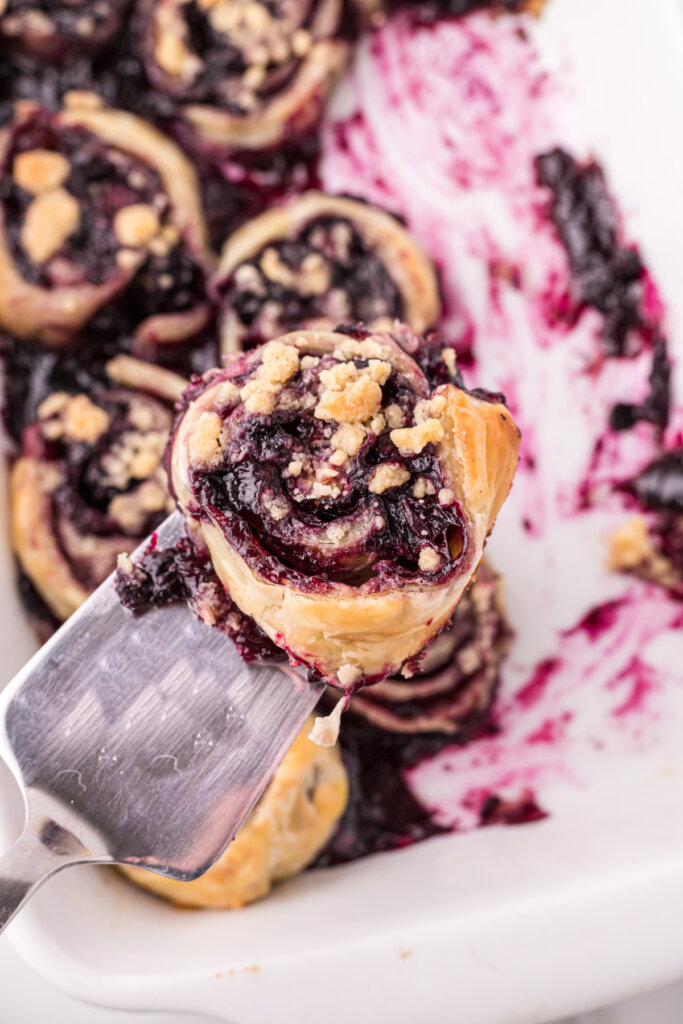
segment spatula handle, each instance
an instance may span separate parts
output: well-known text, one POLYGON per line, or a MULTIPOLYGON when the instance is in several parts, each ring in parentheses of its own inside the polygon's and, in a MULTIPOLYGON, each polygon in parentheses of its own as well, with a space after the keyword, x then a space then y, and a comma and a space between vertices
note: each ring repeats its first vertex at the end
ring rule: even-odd
POLYGON ((72 834, 46 816, 29 820, 22 835, 0 858, 0 933, 18 911, 43 882, 65 867, 89 860, 90 854, 72 834))

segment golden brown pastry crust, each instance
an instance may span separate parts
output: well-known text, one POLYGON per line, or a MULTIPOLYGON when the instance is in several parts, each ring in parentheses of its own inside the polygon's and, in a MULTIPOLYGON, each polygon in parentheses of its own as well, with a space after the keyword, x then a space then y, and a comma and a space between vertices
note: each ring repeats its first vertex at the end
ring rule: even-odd
MULTIPOLYGON (((107 147, 127 152, 145 162, 157 172, 171 203, 173 223, 207 274, 213 267, 215 260, 210 248, 195 169, 169 138, 135 115, 124 111, 98 107, 88 94, 83 94, 53 117, 54 129, 81 127, 92 133, 107 147)), ((102 284, 82 283, 51 288, 33 284, 24 278, 10 251, 3 211, 0 204, 0 326, 20 338, 38 341, 48 347, 59 348, 67 344, 99 309, 123 290, 137 271, 146 256, 145 248, 125 249, 127 261, 124 265, 113 262, 110 277, 102 284)), ((13 130, 37 110, 35 104, 22 104, 17 111, 14 121, 0 133, 0 164, 5 161, 11 143, 13 130)), ((141 335, 146 337, 153 328, 156 340, 164 342, 164 331, 177 331, 177 318, 154 317, 153 322, 141 325, 141 335)), ((203 307, 189 314, 203 319, 187 327, 196 329, 207 319, 208 313, 203 307)))
MULTIPOLYGON (((349 222, 379 259, 396 285, 404 303, 403 319, 416 334, 422 335, 435 324, 440 314, 440 299, 435 271, 427 255, 394 216, 372 205, 353 199, 328 195, 318 191, 308 191, 284 206, 270 210, 248 222, 230 236, 223 249, 214 281, 214 288, 224 287, 240 265, 252 259, 273 243, 296 239, 307 225, 318 218, 337 217, 349 222)), ((241 350, 243 332, 238 321, 228 308, 222 322, 221 346, 224 353, 241 350)), ((325 319, 317 318, 315 323, 300 322, 300 329, 333 329, 338 325, 339 316, 325 319)), ((370 329, 387 329, 384 316, 380 321, 370 321, 365 324, 370 329)))
POLYGON ((175 881, 139 868, 121 867, 122 871, 135 883, 178 905, 209 908, 239 908, 267 895, 274 883, 296 875, 311 863, 329 839, 346 807, 348 796, 348 779, 338 748, 319 748, 306 737, 312 726, 310 718, 283 761, 261 799, 222 856, 201 878, 188 882, 175 881))
MULTIPOLYGON (((355 586, 338 581, 314 593, 289 578, 285 568, 278 583, 266 577, 228 541, 221 526, 204 509, 198 523, 211 555, 214 568, 236 604, 277 644, 333 682, 352 685, 359 679, 380 679, 397 673, 405 661, 417 655, 449 620, 482 555, 486 538, 508 493, 516 470, 520 432, 503 404, 481 400, 450 384, 437 388, 431 397, 429 426, 436 421, 443 434, 434 447, 448 486, 461 510, 464 531, 463 550, 454 554, 458 568, 448 578, 431 581, 427 578, 377 588, 372 580, 355 586)), ((191 479, 196 442, 208 414, 217 416, 226 409, 225 380, 218 374, 216 384, 207 388, 187 407, 177 427, 171 459, 172 486, 181 509, 192 514, 198 507, 191 479)), ((283 336, 278 342, 301 355, 317 357, 343 350, 353 352, 354 341, 340 333, 308 331, 283 336)), ((390 335, 376 334, 369 339, 380 358, 407 375, 419 374, 417 367, 390 335)), ((243 358, 257 364, 268 345, 243 358)))

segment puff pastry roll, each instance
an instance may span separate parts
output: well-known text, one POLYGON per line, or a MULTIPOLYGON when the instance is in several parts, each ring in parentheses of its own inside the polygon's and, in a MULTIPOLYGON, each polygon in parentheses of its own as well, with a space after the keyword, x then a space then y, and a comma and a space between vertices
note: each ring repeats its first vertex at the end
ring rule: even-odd
POLYGON ((297 662, 345 690, 393 676, 446 626, 480 560, 486 538, 509 491, 516 468, 520 433, 500 397, 469 393, 450 383, 431 390, 426 377, 396 339, 404 337, 355 329, 352 333, 305 331, 285 335, 200 378, 186 394, 169 450, 170 481, 179 505, 210 551, 214 569, 236 605, 297 662))
POLYGON ((430 260, 395 217, 364 202, 311 191, 246 223, 227 240, 212 287, 222 306, 221 346, 225 353, 248 349, 295 329, 334 328, 343 323, 363 323, 372 329, 390 329, 395 319, 405 322, 417 334, 424 334, 439 319, 440 305, 436 275, 430 260))
POLYGON ((438 733, 464 743, 485 723, 498 685, 500 667, 509 649, 511 634, 502 612, 499 580, 486 562, 482 560, 472 584, 459 601, 451 623, 427 649, 411 677, 398 676, 378 683, 350 699, 349 710, 384 732, 407 735, 438 733))
POLYGON ((63 63, 83 53, 92 54, 111 42, 121 28, 130 0, 0 0, 0 38, 4 38, 23 52, 50 62, 63 63))
POLYGON ((161 459, 172 422, 172 403, 178 400, 188 382, 175 373, 120 355, 108 364, 111 388, 89 393, 52 392, 40 405, 37 418, 23 433, 20 455, 12 468, 10 486, 11 536, 18 564, 56 620, 65 620, 114 569, 118 553, 132 550, 173 508, 161 459))
POLYGON ((143 49, 143 58, 151 88, 173 101, 180 128, 187 130, 194 140, 213 153, 261 150, 279 146, 315 125, 329 89, 346 62, 349 44, 335 38, 343 8, 340 0, 141 0, 138 33, 143 49))
POLYGON ((134 330, 137 345, 174 343, 192 336, 206 325, 212 313, 206 295, 206 278, 213 265, 195 171, 177 146, 153 127, 130 113, 98 107, 84 98, 53 114, 32 104, 21 104, 13 121, 0 133, 0 326, 19 338, 33 340, 56 349, 69 343, 101 311, 117 301, 136 319, 134 330))
POLYGON ((348 796, 348 779, 338 748, 320 748, 306 738, 313 724, 310 718, 280 766, 258 804, 217 863, 203 876, 191 882, 179 882, 140 868, 120 868, 132 881, 179 905, 212 908, 239 908, 267 895, 274 883, 296 875, 312 862, 331 836, 346 807, 348 796))

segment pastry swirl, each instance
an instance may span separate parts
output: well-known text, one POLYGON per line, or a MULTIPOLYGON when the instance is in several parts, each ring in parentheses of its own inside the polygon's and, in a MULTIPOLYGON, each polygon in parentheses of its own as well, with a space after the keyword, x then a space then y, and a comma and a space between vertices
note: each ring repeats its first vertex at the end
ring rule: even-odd
POLYGON ((440 305, 435 272, 427 256, 398 221, 388 213, 361 201, 311 191, 246 223, 231 236, 224 247, 212 286, 222 305, 221 346, 225 353, 254 347, 291 330, 333 328, 342 323, 363 323, 371 329, 390 329, 395 319, 405 322, 417 334, 424 334, 439 319, 440 305))
POLYGON ((312 724, 311 719, 298 736, 257 805, 219 860, 202 877, 190 882, 179 882, 140 868, 120 868, 132 881, 179 905, 194 907, 239 908, 267 895, 274 883, 296 875, 311 863, 329 839, 346 806, 348 795, 348 779, 338 748, 320 748, 306 738, 312 724))
POLYGON ((205 292, 206 276, 213 266, 195 171, 174 143, 140 118, 123 111, 101 108, 81 100, 53 114, 31 104, 23 105, 0 137, 0 326, 15 335, 56 349, 69 343, 99 311, 118 298, 125 304, 127 291, 135 282, 144 296, 134 334, 138 346, 178 342, 200 331, 211 316, 205 292))
POLYGON ((176 374, 122 355, 108 363, 111 388, 89 393, 52 392, 40 405, 36 421, 23 432, 21 454, 12 468, 10 486, 11 528, 13 548, 24 573, 57 620, 65 620, 114 569, 118 553, 132 550, 173 508, 162 463, 163 452, 172 421, 171 404, 181 396, 187 382, 176 374))
POLYGON ((484 721, 492 703, 498 683, 500 666, 509 648, 510 633, 501 610, 498 579, 486 562, 482 560, 472 584, 462 596, 450 624, 428 648, 415 673, 407 678, 400 676, 379 682, 362 693, 351 696, 349 710, 384 732, 403 735, 440 734, 459 742, 467 739, 475 728, 484 721))
POLYGON ((511 485, 516 467, 519 433, 503 402, 475 396, 450 383, 431 391, 426 377, 394 336, 357 330, 352 333, 312 331, 288 334, 234 360, 226 369, 211 371, 189 389, 169 447, 169 476, 178 504, 209 549, 215 570, 236 605, 296 662, 302 663, 334 685, 350 689, 394 675, 445 627, 480 560, 485 541, 511 485))
POLYGON ((23 52, 47 61, 62 63, 82 53, 93 54, 112 40, 121 28, 130 0, 0 0, 0 38, 4 38, 23 52))
POLYGON ((346 62, 348 44, 334 37, 340 24, 342 0, 276 0, 272 3, 261 0, 141 0, 139 22, 146 72, 152 88, 172 100, 181 126, 211 151, 268 150, 311 128, 318 119, 327 93, 346 62))

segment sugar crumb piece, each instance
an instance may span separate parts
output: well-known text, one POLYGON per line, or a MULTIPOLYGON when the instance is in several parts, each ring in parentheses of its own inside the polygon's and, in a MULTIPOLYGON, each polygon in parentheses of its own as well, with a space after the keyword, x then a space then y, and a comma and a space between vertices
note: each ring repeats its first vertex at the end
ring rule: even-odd
POLYGON ((343 664, 337 672, 337 677, 340 684, 345 688, 347 688, 355 684, 362 677, 362 671, 356 666, 349 664, 343 664))
POLYGON ((57 151, 42 149, 35 149, 19 153, 15 158, 13 164, 13 178, 19 186, 33 195, 37 195, 55 190, 63 184, 69 175, 71 166, 67 158, 57 151))
POLYGON ((225 381, 215 387, 212 393, 213 397, 213 401, 216 405, 227 408, 236 406, 240 399, 240 388, 232 381, 225 381))
POLYGON ((383 415, 379 412, 371 421, 369 426, 372 433, 379 437, 386 425, 386 421, 383 415))
POLYGON ((346 339, 338 345, 333 354, 337 358, 346 360, 356 358, 369 359, 380 358, 387 354, 385 349, 377 342, 371 339, 360 340, 352 339, 346 339))
POLYGON ((403 412, 400 406, 396 404, 390 404, 384 411, 387 424, 391 429, 396 429, 402 427, 404 423, 404 417, 403 412))
POLYGON ((200 415, 196 424, 190 435, 188 443, 188 452, 191 463, 201 468, 213 468, 219 465, 223 457, 219 442, 222 428, 222 422, 220 417, 216 412, 204 411, 200 415))
POLYGON ((268 415, 273 411, 277 394, 281 391, 281 386, 268 381, 254 378, 244 385, 240 392, 240 397, 248 412, 256 414, 268 415))
POLYGON ((130 556, 126 553, 119 553, 117 557, 117 567, 118 571, 127 576, 132 576, 135 570, 135 566, 130 556))
POLYGON ((287 500, 281 495, 279 496, 264 496, 263 501, 264 508, 274 521, 278 522, 283 520, 289 514, 289 506, 287 500))
POLYGON ((452 505, 455 501, 455 492, 450 488, 441 488, 438 493, 437 498, 440 505, 446 507, 452 505))
POLYGON ((304 370, 315 368, 320 362, 320 358, 315 356, 305 355, 301 357, 300 362, 301 368, 304 370))
POLYGON ((349 455, 342 449, 338 449, 333 452, 329 458, 329 462, 334 466, 340 467, 348 461, 349 455))
POLYGON ((369 377, 381 386, 385 384, 392 371, 392 367, 390 363, 383 360, 375 359, 370 359, 366 371, 369 377))
POLYGON ((392 441, 400 451, 409 454, 420 454, 428 443, 437 443, 444 438, 444 428, 437 419, 428 419, 411 428, 403 428, 392 430, 390 436, 392 441))
POLYGON ((425 497, 427 493, 427 480, 423 477, 419 477, 415 482, 412 489, 413 496, 419 500, 425 497))
POLYGON ((358 370, 353 362, 341 362, 330 368, 322 370, 319 375, 319 379, 321 383, 326 390, 337 391, 342 391, 352 382, 358 379, 358 370))
POLYGON ((21 232, 21 245, 33 263, 41 264, 46 262, 59 251, 63 245, 76 230, 80 223, 80 207, 75 197, 61 187, 39 195, 28 206, 21 232))
POLYGON ((607 567, 612 570, 633 570, 649 560, 653 553, 653 549, 646 522, 643 517, 637 516, 613 531, 609 540, 609 551, 606 563, 607 567))
POLYGON ((457 362, 455 350, 449 347, 445 347, 442 352, 442 358, 451 376, 455 376, 457 372, 457 362))
POLYGON ((310 490, 310 497, 315 499, 329 497, 337 498, 341 492, 338 486, 332 486, 329 484, 316 481, 313 484, 310 490))
POLYGON ((343 423, 359 423, 371 419, 381 406, 382 392, 380 387, 376 382, 364 377, 348 384, 342 391, 334 390, 325 390, 322 394, 314 412, 315 418, 343 423))
POLYGON ((287 474, 291 477, 296 477, 300 475, 303 469, 303 463, 299 460, 291 460, 287 467, 287 474))
POLYGON ((425 546, 420 550, 418 558, 418 565, 421 571, 426 572, 433 572, 440 568, 441 564, 441 558, 438 552, 433 547, 425 546))
POLYGON ((397 463, 391 462, 380 464, 375 468, 372 473, 369 480, 368 487, 371 493, 378 494, 384 493, 386 490, 400 486, 407 482, 410 478, 410 472, 403 466, 397 463))
POLYGON ((277 341, 271 341, 266 344, 263 350, 261 364, 257 372, 259 377, 274 384, 284 384, 297 374, 299 367, 299 353, 295 347, 277 341))
MULTIPOLYGON (((327 716, 315 718, 314 724, 308 738, 314 743, 319 746, 326 747, 330 747, 335 745, 339 736, 341 721, 341 715, 348 702, 346 697, 341 697, 331 712, 327 716)), ((343 666, 346 668, 351 666, 343 666)))
POLYGON ((79 394, 69 399, 60 415, 64 434, 70 440, 93 444, 103 435, 110 425, 110 417, 106 411, 91 401, 87 395, 79 394))
POLYGON ((148 244, 158 233, 160 229, 159 215, 151 205, 139 203, 120 208, 113 219, 113 231, 121 245, 132 248, 139 248, 148 244))
POLYGON ((344 452, 350 456, 355 456, 365 440, 367 435, 366 430, 359 424, 353 424, 349 423, 341 425, 331 438, 331 445, 334 450, 339 450, 344 452))

